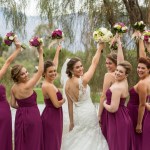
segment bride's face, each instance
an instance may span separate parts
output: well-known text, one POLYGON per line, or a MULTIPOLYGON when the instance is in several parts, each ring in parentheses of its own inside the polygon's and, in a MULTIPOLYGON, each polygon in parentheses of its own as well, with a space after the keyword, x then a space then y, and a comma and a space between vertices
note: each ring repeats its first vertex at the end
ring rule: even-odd
POLYGON ((79 77, 83 75, 83 73, 84 69, 82 64, 81 61, 77 61, 79 62, 76 62, 73 68, 73 75, 79 77))

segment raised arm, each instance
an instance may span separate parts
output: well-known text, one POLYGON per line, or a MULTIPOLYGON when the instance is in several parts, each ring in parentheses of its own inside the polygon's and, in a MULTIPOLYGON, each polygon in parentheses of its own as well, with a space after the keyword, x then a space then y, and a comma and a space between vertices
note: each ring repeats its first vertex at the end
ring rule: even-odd
POLYGON ((137 133, 142 133, 142 123, 145 110, 145 106, 147 95, 147 90, 145 84, 142 82, 141 81, 138 85, 137 92, 138 90, 139 97, 139 101, 138 116, 136 130, 137 133))
POLYGON ((15 38, 15 42, 16 50, 10 55, 12 56, 8 56, 10 57, 5 61, 5 63, 2 67, 0 71, 0 80, 6 72, 11 63, 17 56, 21 51, 21 43, 16 39, 15 38))
POLYGON ((107 101, 104 101, 104 105, 105 109, 109 112, 114 113, 118 110, 121 96, 121 92, 122 93, 120 88, 114 88, 112 91, 111 104, 109 105, 105 102, 107 101))
POLYGON ((100 124, 101 122, 101 116, 104 108, 103 105, 105 99, 106 101, 106 92, 110 87, 114 81, 115 80, 113 76, 109 73, 106 73, 104 77, 103 88, 103 90, 100 98, 99 111, 98 116, 100 124))
POLYGON ((92 62, 88 70, 83 76, 83 85, 87 85, 87 84, 91 79, 93 76, 99 61, 101 54, 101 52, 104 47, 104 43, 100 43, 94 56, 92 60, 92 62))
POLYGON ((143 57, 146 58, 146 54, 145 50, 144 41, 140 38, 142 34, 140 31, 137 31, 137 36, 139 40, 138 43, 139 41, 139 57, 143 57))
POLYGON ((61 48, 62 48, 61 45, 58 45, 56 51, 53 61, 53 62, 55 66, 57 71, 59 60, 59 56, 61 48))
POLYGON ((117 64, 121 63, 120 62, 124 61, 124 57, 123 52, 121 39, 119 34, 116 35, 116 39, 118 46, 117 59, 117 64))
POLYGON ((43 48, 41 44, 39 48, 38 46, 39 60, 38 70, 34 75, 28 82, 26 86, 26 88, 33 88, 36 84, 42 75, 44 69, 43 54, 43 48))

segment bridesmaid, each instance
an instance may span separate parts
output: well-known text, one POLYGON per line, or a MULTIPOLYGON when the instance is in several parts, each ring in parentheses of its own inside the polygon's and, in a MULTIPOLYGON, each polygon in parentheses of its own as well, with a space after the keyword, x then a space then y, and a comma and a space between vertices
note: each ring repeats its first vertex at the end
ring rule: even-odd
POLYGON ((103 88, 103 89, 100 99, 99 111, 98 115, 99 121, 103 134, 107 140, 107 132, 105 119, 106 115, 106 113, 103 106, 103 103, 106 98, 106 92, 115 81, 115 71, 117 66, 117 62, 124 60, 123 55, 121 43, 120 39, 119 35, 116 35, 113 40, 115 43, 115 41, 118 42, 118 54, 115 53, 111 53, 107 56, 106 61, 106 67, 108 71, 105 75, 104 77, 103 88), (119 39, 120 40, 116 41, 118 37, 119 37, 119 39), (118 58, 117 56, 118 55, 118 58))
POLYGON ((124 104, 125 104, 126 99, 128 96, 128 86, 127 77, 131 70, 131 64, 125 60, 117 65, 117 68, 115 72, 115 83, 108 89, 106 93, 107 101, 104 101, 104 106, 106 110, 106 115, 105 119, 107 131, 107 140, 109 147, 110 150, 136 150, 134 147, 134 136, 132 123, 127 109, 124 104))
POLYGON ((41 150, 42 127, 42 121, 41 121, 39 109, 38 109, 36 100, 37 96, 35 91, 33 91, 34 87, 42 75, 43 71, 43 65, 44 67, 43 60, 43 49, 41 44, 38 48, 39 58, 39 63, 38 70, 30 80, 28 72, 24 66, 18 65, 13 66, 11 72, 11 76, 13 80, 15 83, 12 88, 11 91, 11 105, 12 107, 17 109, 16 113, 15 124, 15 150, 41 150))
MULTIPOLYGON (((1 83, 0 85, 0 149, 3 150, 12 150, 12 126, 11 113, 9 105, 7 101, 6 95, 6 91, 4 86, 1 83)), ((2 67, 0 71, 0 79, 4 76, 7 70, 11 63, 16 57, 20 52, 21 50, 21 44, 16 40, 18 39, 15 39, 15 43, 16 49, 6 61, 4 65, 2 67)))
POLYGON ((131 88, 129 92, 130 94, 130 99, 128 104, 127 107, 129 111, 130 116, 133 123, 135 136, 135 142, 136 150, 141 150, 142 148, 142 136, 143 136, 142 132, 144 119, 146 115, 145 106, 145 102, 146 104, 147 97, 150 92, 149 71, 150 68, 149 63, 149 59, 146 58, 146 55, 144 51, 145 50, 143 40, 140 39, 139 42, 139 47, 140 51, 139 55, 140 57, 138 61, 137 72, 140 79, 138 83, 133 87, 131 88))
POLYGON ((42 114, 43 133, 44 149, 45 150, 60 150, 61 148, 62 137, 63 123, 63 117, 62 106, 65 101, 62 96, 61 92, 58 89, 54 84, 54 80, 56 79, 57 74, 56 70, 57 70, 59 54, 61 49, 61 46, 58 46, 56 52, 53 62, 51 61, 46 61, 44 64, 44 71, 43 75, 44 79, 42 86, 42 90, 46 107, 45 108, 42 114))

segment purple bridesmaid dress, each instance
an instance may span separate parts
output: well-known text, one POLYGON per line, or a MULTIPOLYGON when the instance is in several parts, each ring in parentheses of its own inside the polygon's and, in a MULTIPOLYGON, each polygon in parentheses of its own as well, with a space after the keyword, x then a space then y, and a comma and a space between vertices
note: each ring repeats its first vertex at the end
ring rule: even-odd
MULTIPOLYGON (((102 132, 104 133, 104 137, 105 136, 109 146, 109 150, 136 150, 134 147, 134 139, 133 126, 127 109, 124 105, 126 99, 122 98, 121 97, 119 107, 117 111, 118 112, 112 113, 108 112, 105 108, 104 111, 102 118, 102 132)), ((110 104, 111 102, 111 98, 112 94, 109 88, 106 93, 107 100, 107 104, 110 104)))
MULTIPOLYGON (((135 138, 135 146, 136 150, 141 150, 142 148, 142 135, 144 134, 140 134, 136 133, 135 129, 136 129, 137 122, 138 116, 139 100, 139 96, 137 92, 136 92, 134 88, 131 88, 129 92, 130 94, 130 99, 128 103, 127 107, 129 111, 129 114, 131 118, 131 120, 133 123, 135 138)), ((146 110, 144 116, 143 121, 146 115, 146 110)))
MULTIPOLYGON (((50 99, 45 99, 45 102, 46 106, 42 114, 42 115, 43 132, 44 150, 60 150, 61 148, 62 137, 63 123, 63 118, 62 107, 58 108, 54 107, 50 99)), ((58 99, 59 100, 63 100, 62 95, 59 90, 56 94, 58 99)))
POLYGON ((39 110, 37 106, 36 99, 37 96, 35 92, 33 92, 33 94, 27 98, 21 99, 16 99, 17 102, 19 107, 16 112, 15 125, 15 150, 40 150, 42 149, 41 144, 42 146, 42 123, 39 110))
POLYGON ((6 96, 6 91, 4 86, 2 85, 0 85, 0 150, 12 150, 12 123, 11 114, 10 107, 7 101, 6 96))
MULTIPOLYGON (((143 131, 142 146, 142 150, 150 150, 150 139, 149 141, 150 133, 150 111, 147 111, 147 113, 145 117, 145 119, 143 125, 143 131)), ((149 94, 148 99, 150 102, 150 96, 149 94)))

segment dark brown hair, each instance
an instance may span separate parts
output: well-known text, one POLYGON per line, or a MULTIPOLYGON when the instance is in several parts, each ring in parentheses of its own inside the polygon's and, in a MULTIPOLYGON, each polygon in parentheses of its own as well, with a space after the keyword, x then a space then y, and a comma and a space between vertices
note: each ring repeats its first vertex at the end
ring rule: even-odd
POLYGON ((79 61, 81 61, 80 58, 74 57, 76 58, 71 58, 69 62, 67 64, 66 74, 67 74, 69 78, 72 78, 72 72, 70 71, 72 71, 75 64, 79 61))
MULTIPOLYGON (((150 58, 149 57, 143 58, 145 57, 141 57, 138 59, 138 63, 140 63, 145 64, 148 69, 150 69, 150 58)), ((150 70, 149 73, 150 75, 150 70)))
POLYGON ((120 63, 119 62, 118 66, 121 66, 125 68, 126 70, 126 74, 129 74, 130 73, 132 69, 132 65, 127 61, 124 61, 120 63))
POLYGON ((20 80, 18 80, 20 75, 21 69, 24 67, 22 65, 16 64, 18 65, 14 65, 11 70, 11 78, 12 78, 14 82, 18 82, 20 80))
POLYGON ((106 58, 110 59, 117 67, 117 54, 113 52, 109 54, 108 54, 106 58))
POLYGON ((44 73, 45 74, 47 70, 47 68, 48 68, 52 66, 55 66, 53 62, 50 60, 48 60, 44 62, 44 68, 43 77, 45 77, 44 73))

